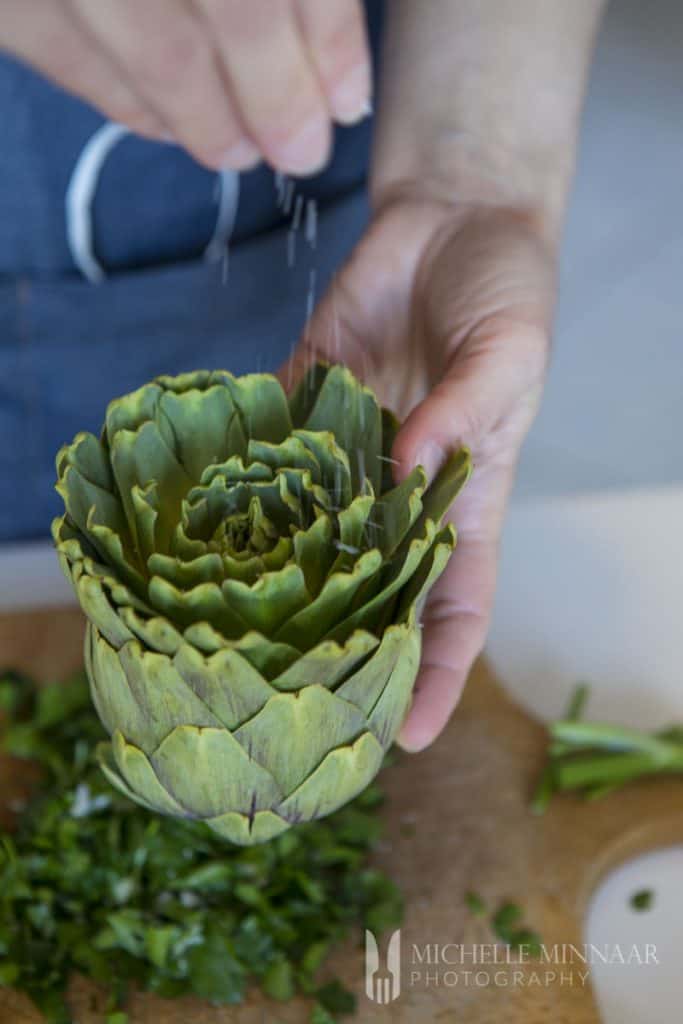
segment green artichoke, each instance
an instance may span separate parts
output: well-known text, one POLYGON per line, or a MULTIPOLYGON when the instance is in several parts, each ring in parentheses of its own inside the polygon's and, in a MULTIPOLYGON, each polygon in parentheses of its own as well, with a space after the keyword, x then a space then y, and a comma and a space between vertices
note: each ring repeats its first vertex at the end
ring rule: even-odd
POLYGON ((356 795, 375 776, 408 708, 420 658, 419 608, 455 546, 455 530, 441 520, 472 469, 468 451, 454 453, 429 489, 420 466, 394 487, 389 456, 398 423, 346 368, 317 365, 288 400, 275 376, 259 374, 237 378, 222 370, 163 377, 109 404, 101 439, 83 432, 57 454, 58 489, 66 510, 52 525, 61 564, 88 619, 84 656, 94 704, 112 740, 99 750, 102 771, 125 795, 156 812, 200 819, 235 844, 251 844, 272 838, 292 824, 326 815, 356 795))

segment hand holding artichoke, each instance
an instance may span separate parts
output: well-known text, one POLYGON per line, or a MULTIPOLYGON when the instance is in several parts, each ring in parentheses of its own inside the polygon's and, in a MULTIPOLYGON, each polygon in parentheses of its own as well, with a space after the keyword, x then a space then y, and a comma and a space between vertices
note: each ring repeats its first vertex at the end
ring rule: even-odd
POLYGON ((248 844, 270 839, 294 823, 326 815, 356 795, 375 776, 408 708, 420 658, 419 609, 454 548, 455 530, 441 520, 472 469, 466 449, 452 455, 429 489, 420 466, 394 487, 389 456, 398 424, 345 367, 315 366, 288 400, 276 378, 260 374, 236 378, 223 370, 163 377, 109 404, 101 439, 81 433, 57 455, 58 488, 66 513, 52 524, 62 566, 88 619, 85 656, 94 704, 112 740, 100 750, 102 768, 110 781, 135 801, 161 813, 201 819, 232 842, 248 844))

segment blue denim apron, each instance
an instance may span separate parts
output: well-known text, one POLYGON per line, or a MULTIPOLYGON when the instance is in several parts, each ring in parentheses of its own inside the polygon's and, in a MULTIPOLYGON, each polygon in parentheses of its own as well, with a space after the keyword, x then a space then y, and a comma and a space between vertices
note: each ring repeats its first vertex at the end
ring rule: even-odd
MULTIPOLYGON (((175 373, 201 367, 225 367, 236 373, 274 369, 283 362, 300 333, 313 289, 318 297, 361 232, 367 218, 364 186, 371 132, 371 121, 337 131, 332 165, 317 178, 287 182, 262 165, 247 174, 217 176, 198 166, 178 148, 138 139, 108 124, 92 109, 65 94, 13 60, 0 56, 0 542, 45 536, 60 504, 54 492, 54 455, 78 430, 98 431, 108 401, 161 373, 175 373)), ((367 3, 368 21, 375 56, 380 32, 381 3, 367 3)))

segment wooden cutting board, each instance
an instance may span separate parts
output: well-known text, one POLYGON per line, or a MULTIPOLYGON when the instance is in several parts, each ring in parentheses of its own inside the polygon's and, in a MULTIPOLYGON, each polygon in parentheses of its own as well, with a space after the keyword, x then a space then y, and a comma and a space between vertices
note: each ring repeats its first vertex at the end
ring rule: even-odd
MULTIPOLYGON (((570 797, 557 799, 540 820, 529 813, 528 800, 544 760, 545 729, 508 697, 482 660, 474 672, 461 703, 447 730, 431 749, 417 756, 404 755, 384 774, 386 839, 376 858, 403 890, 406 906, 401 948, 402 986, 400 997, 388 1006, 378 1006, 365 996, 363 950, 351 945, 338 953, 330 967, 358 996, 358 1020, 366 1024, 597 1024, 599 1019, 589 981, 582 985, 583 964, 471 965, 428 965, 414 961, 413 946, 459 944, 471 951, 473 945, 493 942, 486 923, 468 915, 463 898, 467 890, 476 890, 491 908, 509 899, 523 906, 526 922, 540 933, 545 945, 582 945, 582 922, 592 892, 604 873, 627 858, 656 847, 683 841, 683 781, 674 779, 640 784, 590 805, 570 797), (567 984, 566 971, 574 972, 573 984, 567 984)), ((0 666, 15 665, 43 679, 63 677, 81 665, 82 617, 75 609, 0 616, 0 666)), ((139 994, 131 1007, 130 1024, 305 1024, 310 1010, 305 1003, 275 1004, 255 995, 243 1007, 215 1008, 192 998, 173 1002, 139 994)), ((102 1000, 86 982, 75 978, 70 994, 75 1024, 100 1024, 102 1000)), ((22 995, 0 989, 0 1024, 37 1024, 41 1019, 22 995)), ((0 761, 0 798, 16 793, 17 767, 0 761)))

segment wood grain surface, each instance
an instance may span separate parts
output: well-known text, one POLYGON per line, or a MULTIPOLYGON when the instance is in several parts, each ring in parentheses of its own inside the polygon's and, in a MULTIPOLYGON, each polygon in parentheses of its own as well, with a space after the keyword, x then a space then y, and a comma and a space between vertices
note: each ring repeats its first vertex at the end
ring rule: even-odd
MULTIPOLYGON (((385 840, 375 859, 390 873, 405 895, 406 911, 402 930, 402 994, 388 1006, 375 1005, 364 994, 363 950, 353 944, 337 952, 329 967, 358 995, 357 1020, 363 1024, 599 1024, 589 979, 582 981, 586 967, 581 963, 474 964, 470 961, 475 944, 485 944, 490 957, 492 937, 485 921, 474 918, 465 910, 464 895, 470 889, 479 893, 490 908, 509 898, 524 908, 525 921, 540 933, 546 947, 583 944, 582 922, 592 892, 603 875, 629 856, 683 840, 683 782, 676 779, 639 784, 589 805, 571 797, 556 799, 544 817, 536 818, 528 810, 529 796, 544 759, 545 729, 510 699, 482 660, 470 680, 464 697, 448 728, 430 750, 415 756, 404 755, 383 775, 385 840), (465 949, 466 962, 457 965, 415 963, 414 946, 454 944, 465 949)), ((0 666, 25 668, 42 680, 62 678, 81 664, 82 618, 73 608, 0 617, 0 666)), ((217 1008, 193 999, 166 1002, 153 996, 136 995, 131 1006, 130 1024, 305 1024, 311 1008, 301 1000, 282 1006, 254 994, 244 1006, 217 1008)), ((70 991, 74 1024, 101 1024, 102 995, 86 982, 76 977, 70 991)), ((7 989, 0 990, 0 1024, 37 1024, 41 1019, 24 997, 7 989)), ((24 769, 0 760, 0 802, 16 794, 24 769)), ((462 955, 451 945, 447 957, 462 955)))

